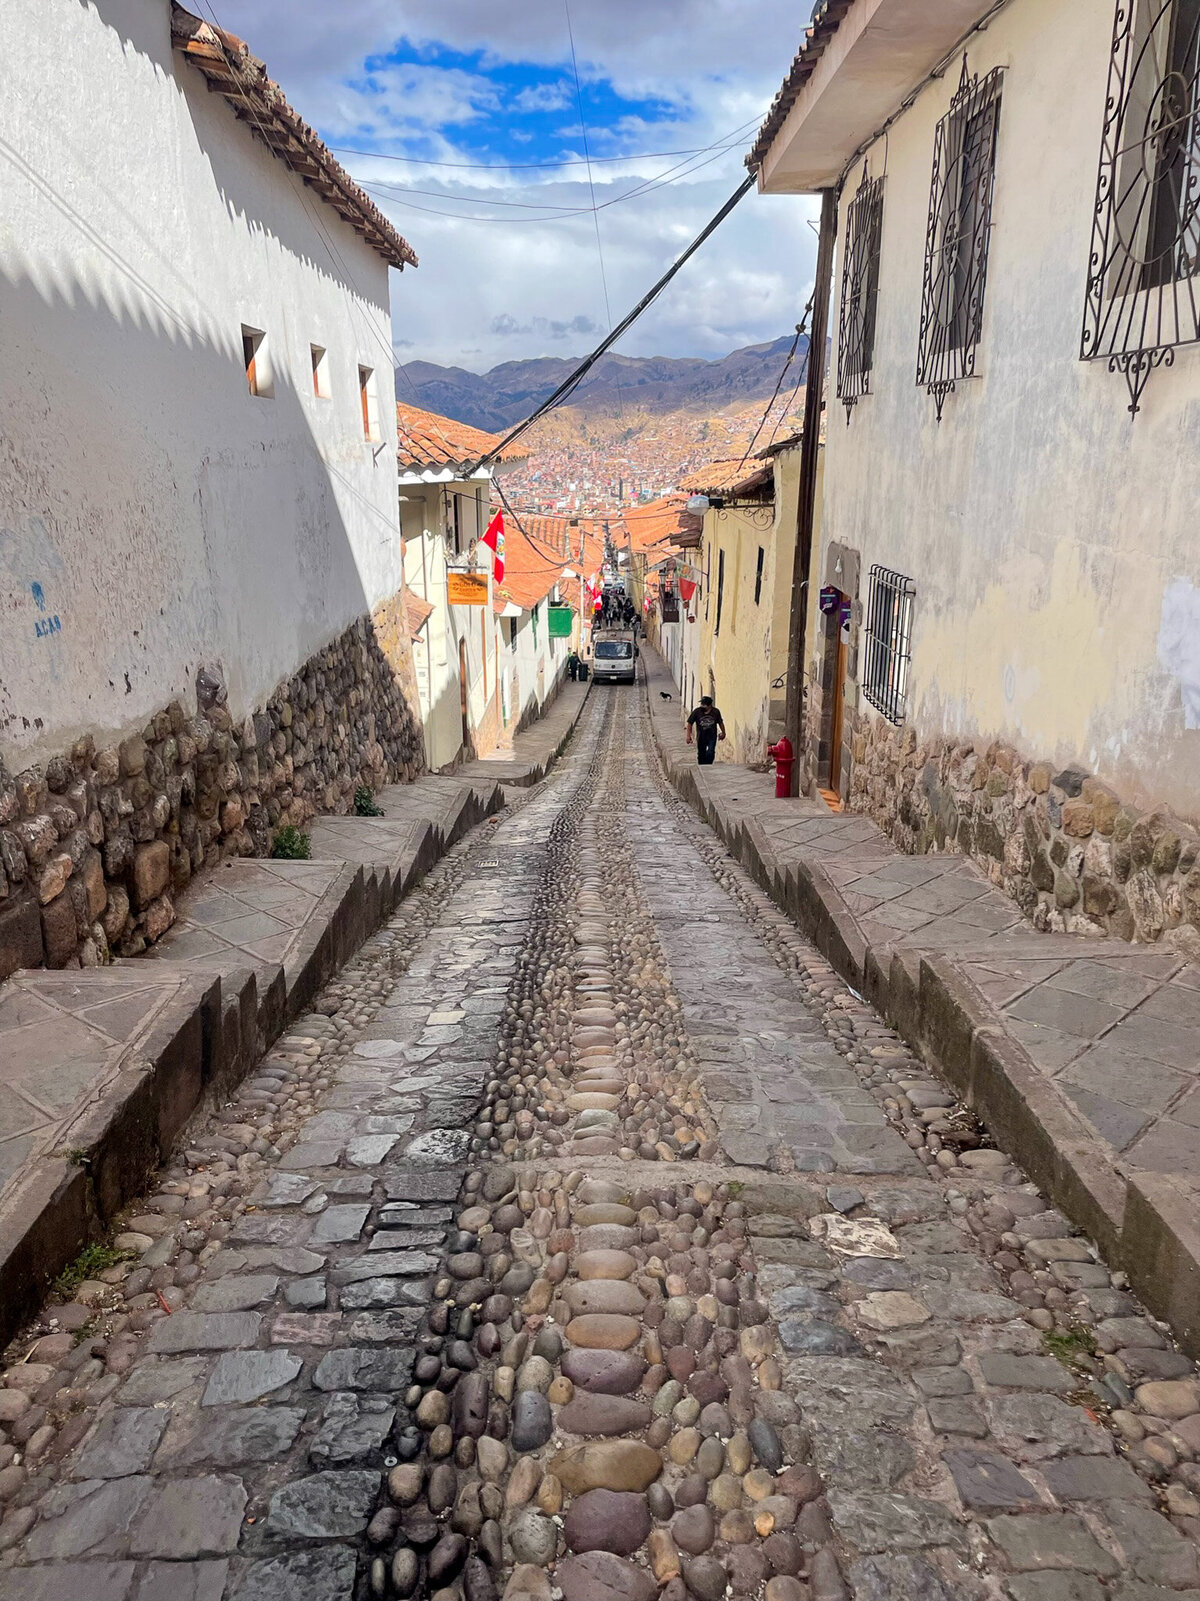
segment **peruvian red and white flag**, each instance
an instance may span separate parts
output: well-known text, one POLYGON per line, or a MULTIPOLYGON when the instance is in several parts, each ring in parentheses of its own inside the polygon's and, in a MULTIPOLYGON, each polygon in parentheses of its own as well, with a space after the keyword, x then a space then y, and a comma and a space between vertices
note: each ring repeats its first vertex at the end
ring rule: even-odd
POLYGON ((504 554, 505 542, 504 525, 502 512, 498 510, 493 517, 479 542, 493 552, 493 581, 498 585, 503 582, 505 567, 504 554))

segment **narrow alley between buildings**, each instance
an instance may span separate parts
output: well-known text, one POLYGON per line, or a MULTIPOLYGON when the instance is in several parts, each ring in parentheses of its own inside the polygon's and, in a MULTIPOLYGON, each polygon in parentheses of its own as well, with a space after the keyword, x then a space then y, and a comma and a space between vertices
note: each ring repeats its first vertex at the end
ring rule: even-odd
POLYGON ((1148 1601, 1199 1588, 1200 1390, 1193 1368, 1074 1230, 758 888, 663 779, 641 686, 594 690, 552 775, 457 844, 211 1118, 196 1120, 152 1190, 12 1347, 0 1390, 0 1599, 15 1601, 318 1601, 428 1596, 444 1601, 682 1601, 993 1597, 1032 1601, 1148 1601))

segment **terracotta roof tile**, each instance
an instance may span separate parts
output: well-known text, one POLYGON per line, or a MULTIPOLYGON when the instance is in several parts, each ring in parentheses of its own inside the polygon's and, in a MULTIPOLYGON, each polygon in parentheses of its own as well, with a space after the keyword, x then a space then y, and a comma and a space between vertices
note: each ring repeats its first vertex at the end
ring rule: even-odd
POLYGON ((434 605, 406 589, 404 596, 404 605, 407 629, 410 639, 416 639, 425 622, 434 610, 434 605))
MULTIPOLYGON (((505 578, 496 591, 497 598, 517 605, 526 610, 539 603, 562 581, 563 568, 572 564, 559 545, 543 543, 541 539, 528 537, 510 515, 505 515, 505 578)), ((527 528, 530 520, 521 515, 521 524, 527 528)))
POLYGON ((765 491, 773 482, 773 468, 770 462, 752 465, 758 458, 751 458, 750 462, 743 460, 730 460, 713 462, 682 480, 681 488, 692 494, 731 496, 744 496, 765 491))
POLYGON ((392 266, 418 265, 412 248, 337 161, 313 129, 300 118, 264 66, 239 38, 171 3, 172 45, 207 78, 210 87, 223 95, 240 119, 326 202, 392 266))
POLYGON ((672 537, 678 530, 680 517, 686 502, 686 495, 676 492, 647 503, 626 509, 621 513, 620 526, 627 532, 633 550, 637 553, 645 553, 672 537))
POLYGON ((824 4, 816 7, 804 43, 794 59, 790 69, 767 114, 744 164, 753 172, 757 172, 797 98, 836 34, 843 19, 854 4, 854 0, 825 0, 824 4))
MULTIPOLYGON (((488 433, 457 421, 405 404, 397 403, 398 456, 401 470, 418 470, 431 467, 472 467, 499 443, 500 436, 488 433)), ((506 462, 523 459, 525 452, 515 444, 504 451, 499 459, 506 462)))

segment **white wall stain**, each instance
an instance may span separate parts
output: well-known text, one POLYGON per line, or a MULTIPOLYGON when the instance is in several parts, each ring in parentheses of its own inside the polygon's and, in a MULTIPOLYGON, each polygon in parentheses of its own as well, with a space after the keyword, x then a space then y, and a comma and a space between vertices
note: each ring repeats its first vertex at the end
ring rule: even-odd
POLYGON ((1157 648, 1158 664, 1178 682, 1181 690, 1186 729, 1200 729, 1200 588, 1187 579, 1179 577, 1168 586, 1163 597, 1157 648))

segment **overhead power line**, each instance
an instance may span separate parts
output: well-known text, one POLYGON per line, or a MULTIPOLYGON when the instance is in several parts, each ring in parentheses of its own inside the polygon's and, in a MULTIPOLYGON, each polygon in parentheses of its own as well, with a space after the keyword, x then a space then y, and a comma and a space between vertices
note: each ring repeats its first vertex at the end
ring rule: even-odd
MULTIPOLYGON (((576 156, 551 161, 531 162, 453 162, 331 145, 332 152, 397 162, 402 164, 430 166, 448 170, 491 171, 556 170, 564 167, 587 164, 586 157, 576 156)), ((634 152, 626 155, 591 156, 591 165, 624 163, 646 159, 669 158, 699 154, 714 147, 710 145, 703 147, 688 147, 672 150, 634 152)), ((762 121, 760 115, 743 124, 742 128, 755 126, 762 121)), ((732 138, 732 134, 723 137, 732 138)))
POLYGON ((631 311, 532 414, 505 435, 492 450, 480 459, 474 470, 493 463, 505 448, 526 432, 537 420, 559 405, 570 395, 596 363, 638 319, 734 209, 756 181, 756 174, 750 173, 746 177, 694 240, 631 311))
MULTIPOLYGON (((811 296, 805 308, 801 322, 796 325, 794 338, 774 389, 752 438, 745 451, 738 465, 739 472, 751 455, 775 404, 787 373, 796 355, 800 340, 804 335, 813 306, 813 299, 811 296)), ((799 384, 803 379, 807 364, 804 363, 793 397, 798 390, 799 384)))
MULTIPOLYGON (((718 148, 702 160, 682 163, 653 178, 641 180, 623 193, 591 205, 572 208, 565 203, 557 209, 558 215, 510 217, 481 216, 431 208, 398 197, 393 191, 403 187, 362 180, 360 187, 393 205, 435 216, 486 223, 531 223, 554 222, 583 217, 687 178, 726 155, 741 148, 738 143, 732 142, 718 148)), ((483 200, 476 201, 473 197, 446 195, 446 198, 462 203, 488 203, 483 200)), ((553 211, 553 207, 524 207, 522 203, 497 201, 496 204, 514 205, 519 208, 553 211)))

